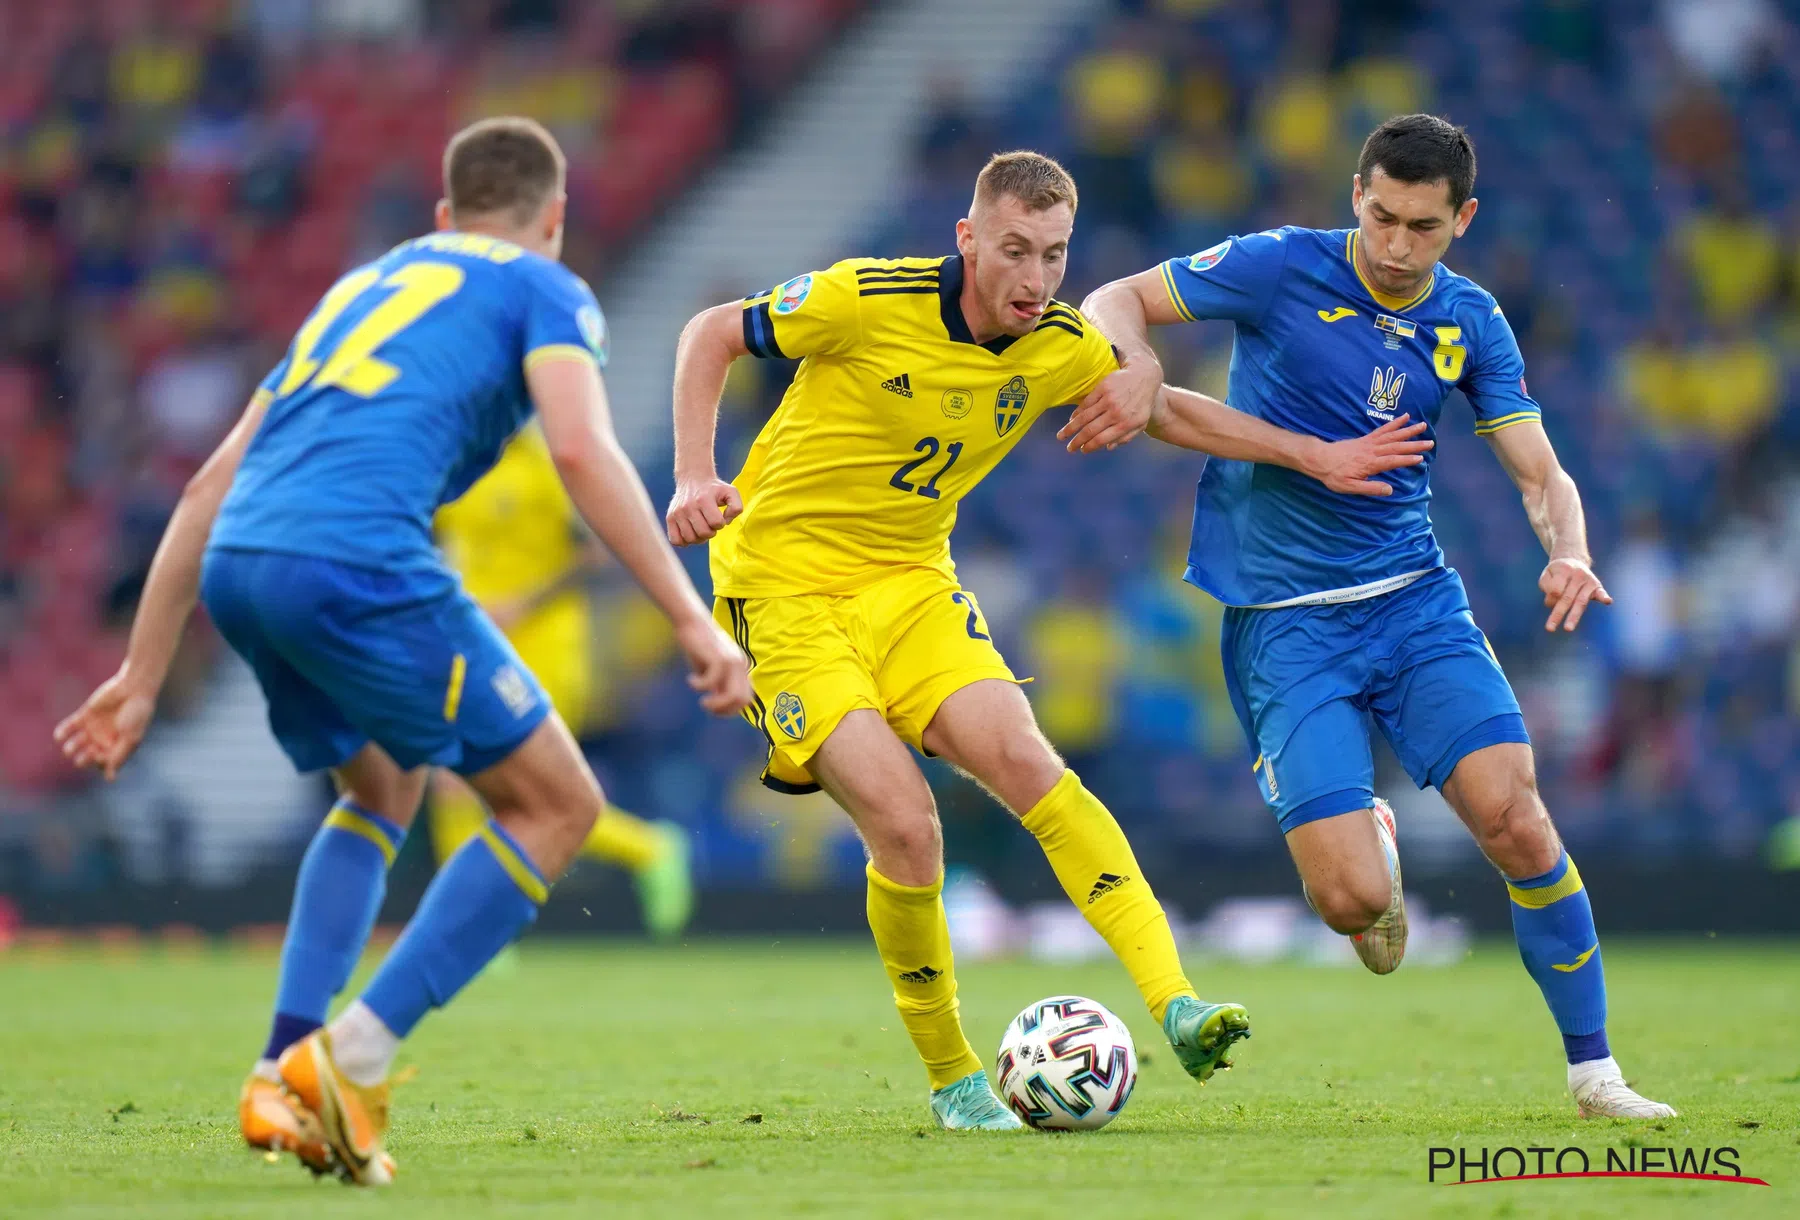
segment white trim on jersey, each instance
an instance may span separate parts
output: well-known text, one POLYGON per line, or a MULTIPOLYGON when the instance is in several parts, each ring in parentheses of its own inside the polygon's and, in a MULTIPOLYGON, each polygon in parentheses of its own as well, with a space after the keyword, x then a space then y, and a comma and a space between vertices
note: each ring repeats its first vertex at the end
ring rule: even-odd
POLYGON ((1302 595, 1276 602, 1246 606, 1241 608, 1255 610, 1269 610, 1303 606, 1315 606, 1347 603, 1368 599, 1398 590, 1429 574, 1436 569, 1426 569, 1406 573, 1361 585, 1302 595))

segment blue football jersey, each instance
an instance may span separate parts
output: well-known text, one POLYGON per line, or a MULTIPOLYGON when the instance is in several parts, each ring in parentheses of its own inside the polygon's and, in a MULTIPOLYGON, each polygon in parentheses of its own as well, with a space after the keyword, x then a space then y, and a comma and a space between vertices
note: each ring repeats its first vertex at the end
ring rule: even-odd
MULTIPOLYGON (((1288 227, 1231 239, 1161 266, 1165 285, 1183 319, 1231 319, 1237 332, 1227 385, 1229 405, 1280 427, 1332 441, 1353 438, 1403 414, 1430 425, 1426 438, 1435 436, 1445 398, 1460 387, 1473 407, 1478 435, 1541 418, 1538 405, 1528 394, 1517 340, 1491 294, 1440 264, 1422 291, 1411 300, 1394 299, 1365 283, 1354 262, 1357 231, 1288 227)), ((1229 605, 1252 607, 1347 600, 1379 591, 1445 564, 1429 518, 1431 453, 1423 464, 1387 474, 1395 492, 1385 499, 1341 494, 1285 467, 1210 459, 1199 482, 1187 579, 1229 605)))
POLYGON ((298 554, 393 570, 437 567, 430 522, 437 507, 461 495, 487 470, 532 411, 524 375, 529 364, 545 359, 583 358, 605 363, 605 324, 587 283, 559 263, 488 236, 443 231, 410 241, 337 281, 299 328, 285 357, 260 384, 270 403, 213 527, 212 547, 298 554))

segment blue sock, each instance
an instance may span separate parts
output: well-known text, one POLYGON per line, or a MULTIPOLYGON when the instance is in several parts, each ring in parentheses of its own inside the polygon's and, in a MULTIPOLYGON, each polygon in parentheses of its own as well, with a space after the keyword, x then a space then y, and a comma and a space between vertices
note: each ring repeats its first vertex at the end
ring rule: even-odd
POLYGON ((1603 967, 1589 899, 1578 871, 1565 851, 1553 869, 1539 876, 1507 882, 1515 937, 1526 969, 1538 985, 1563 1037, 1568 1062, 1574 1064, 1610 1056, 1605 1031, 1607 1007, 1603 967))
POLYGON ((323 1024, 331 999, 345 986, 365 946, 385 894, 387 874, 406 833, 403 827, 345 798, 336 802, 308 847, 299 870, 282 953, 275 1015, 264 1057, 272 1059, 323 1024))
POLYGON ((360 998, 395 1036, 405 1038, 430 1008, 443 1006, 533 921, 549 890, 545 880, 520 847, 497 822, 490 821, 446 862, 429 886, 416 913, 360 998))

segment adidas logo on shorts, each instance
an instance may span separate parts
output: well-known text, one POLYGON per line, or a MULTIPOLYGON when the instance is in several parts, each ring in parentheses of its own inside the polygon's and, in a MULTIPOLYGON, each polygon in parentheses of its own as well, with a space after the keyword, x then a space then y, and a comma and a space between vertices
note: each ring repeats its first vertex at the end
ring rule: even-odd
POLYGON ((910 384, 910 375, 904 373, 881 382, 881 388, 909 399, 913 397, 913 391, 910 384))
POLYGON ((1101 897, 1119 888, 1131 880, 1129 876, 1115 874, 1108 872, 1102 872, 1091 889, 1086 900, 1087 904, 1091 904, 1101 897))
POLYGON ((903 972, 897 977, 903 982, 923 984, 929 983, 941 976, 942 972, 929 966, 923 966, 915 970, 903 972))

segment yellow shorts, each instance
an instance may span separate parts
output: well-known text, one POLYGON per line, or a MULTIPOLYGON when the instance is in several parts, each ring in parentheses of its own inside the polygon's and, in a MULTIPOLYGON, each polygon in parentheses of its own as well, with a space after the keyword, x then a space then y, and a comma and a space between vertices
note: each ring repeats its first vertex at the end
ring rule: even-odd
POLYGON ((749 655, 755 700, 745 715, 769 741, 769 760, 762 779, 774 791, 798 795, 819 790, 807 762, 848 712, 865 707, 880 712, 899 737, 915 748, 944 700, 961 688, 983 679, 1017 680, 992 641, 976 600, 950 577, 931 569, 905 568, 854 594, 715 599, 714 615, 749 655))

